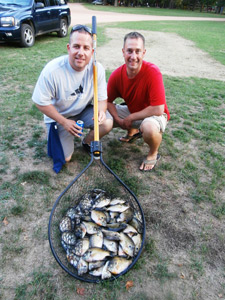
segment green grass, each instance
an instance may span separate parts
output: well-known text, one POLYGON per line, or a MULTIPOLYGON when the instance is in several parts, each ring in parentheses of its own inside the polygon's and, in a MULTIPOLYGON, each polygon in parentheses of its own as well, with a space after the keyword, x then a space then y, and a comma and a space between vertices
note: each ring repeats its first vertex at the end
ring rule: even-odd
POLYGON ((15 296, 14 300, 38 299, 48 300, 52 300, 55 299, 56 288, 55 287, 52 274, 48 273, 49 272, 44 272, 40 269, 41 270, 34 271, 32 275, 32 279, 27 283, 23 284, 17 286, 15 290, 15 296))

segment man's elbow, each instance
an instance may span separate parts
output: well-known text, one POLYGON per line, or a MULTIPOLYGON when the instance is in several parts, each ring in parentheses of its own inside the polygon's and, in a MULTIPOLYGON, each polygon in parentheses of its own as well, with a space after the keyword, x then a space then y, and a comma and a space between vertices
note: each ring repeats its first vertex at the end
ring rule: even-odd
POLYGON ((164 113, 164 105, 160 105, 157 110, 157 115, 160 116, 164 113))

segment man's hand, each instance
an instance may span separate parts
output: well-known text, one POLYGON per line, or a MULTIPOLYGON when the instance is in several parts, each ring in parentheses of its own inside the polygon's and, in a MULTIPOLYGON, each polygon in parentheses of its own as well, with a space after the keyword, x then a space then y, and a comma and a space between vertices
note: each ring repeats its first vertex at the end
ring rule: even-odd
POLYGON ((125 129, 129 130, 130 128, 131 130, 132 124, 132 119, 130 114, 129 116, 122 120, 123 124, 122 128, 125 129))
POLYGON ((63 125, 64 129, 68 131, 68 132, 74 136, 75 136, 80 138, 80 134, 82 134, 82 128, 76 124, 76 122, 74 120, 66 119, 65 120, 62 125, 63 125))
POLYGON ((100 126, 106 119, 106 115, 104 111, 102 110, 101 109, 98 113, 98 120, 100 126))

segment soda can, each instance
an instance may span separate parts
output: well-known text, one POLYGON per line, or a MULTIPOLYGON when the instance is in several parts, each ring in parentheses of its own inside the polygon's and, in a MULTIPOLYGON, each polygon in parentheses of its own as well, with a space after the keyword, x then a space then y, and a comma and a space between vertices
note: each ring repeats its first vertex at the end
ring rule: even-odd
MULTIPOLYGON (((82 128, 81 130, 83 133, 84 122, 82 120, 78 120, 77 122, 76 120, 76 124, 82 128)), ((82 134, 79 134, 79 136, 82 136, 82 134)))

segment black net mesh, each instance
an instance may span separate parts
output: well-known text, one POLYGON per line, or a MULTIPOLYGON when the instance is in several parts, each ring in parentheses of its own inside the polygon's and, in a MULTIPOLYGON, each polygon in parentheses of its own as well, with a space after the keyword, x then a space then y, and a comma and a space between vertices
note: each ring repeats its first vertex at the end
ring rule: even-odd
POLYGON ((101 282, 101 277, 92 276, 88 273, 79 276, 77 269, 68 262, 65 251, 62 246, 61 241, 61 233, 59 229, 59 224, 69 208, 77 205, 84 194, 96 189, 102 189, 111 199, 118 198, 125 200, 133 210, 137 219, 139 220, 142 225, 142 230, 141 234, 142 240, 141 246, 137 254, 132 258, 132 262, 126 270, 117 275, 112 275, 111 280, 116 278, 127 272, 135 264, 141 253, 143 247, 145 236, 145 222, 143 213, 140 205, 136 197, 123 182, 120 181, 120 178, 115 175, 104 162, 101 156, 97 160, 92 155, 92 159, 88 165, 73 181, 57 199, 51 213, 49 223, 49 240, 52 252, 57 261, 65 271, 77 279, 89 282, 101 282))

